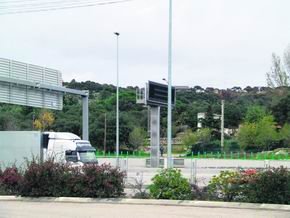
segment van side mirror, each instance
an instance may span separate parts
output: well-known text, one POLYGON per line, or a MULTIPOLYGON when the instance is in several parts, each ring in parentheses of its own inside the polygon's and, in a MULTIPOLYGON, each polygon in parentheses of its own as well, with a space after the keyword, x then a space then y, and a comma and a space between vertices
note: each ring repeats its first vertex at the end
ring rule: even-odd
POLYGON ((78 162, 77 152, 76 151, 68 150, 66 151, 65 152, 65 160, 68 162, 78 162))

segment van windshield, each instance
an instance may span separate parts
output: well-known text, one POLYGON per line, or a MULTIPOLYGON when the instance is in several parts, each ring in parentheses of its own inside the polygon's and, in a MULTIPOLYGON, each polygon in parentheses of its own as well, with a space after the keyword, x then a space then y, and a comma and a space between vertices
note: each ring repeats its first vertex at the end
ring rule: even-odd
POLYGON ((97 159, 95 155, 95 152, 93 151, 79 151, 80 161, 84 163, 97 163, 97 159))

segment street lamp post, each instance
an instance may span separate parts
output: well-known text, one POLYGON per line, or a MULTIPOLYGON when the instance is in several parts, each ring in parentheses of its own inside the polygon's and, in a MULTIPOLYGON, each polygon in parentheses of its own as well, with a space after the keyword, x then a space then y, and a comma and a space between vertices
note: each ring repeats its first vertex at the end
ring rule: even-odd
POLYGON ((116 165, 119 166, 119 37, 120 33, 116 32, 114 34, 116 35, 117 43, 117 64, 116 68, 117 74, 117 82, 116 99, 116 165))
POLYGON ((221 103, 221 150, 224 151, 224 106, 225 102, 222 98, 221 103))
POLYGON ((168 52, 168 105, 167 134, 167 168, 172 168, 173 163, 172 158, 172 129, 171 131, 172 123, 172 76, 172 0, 169 0, 169 33, 168 52))

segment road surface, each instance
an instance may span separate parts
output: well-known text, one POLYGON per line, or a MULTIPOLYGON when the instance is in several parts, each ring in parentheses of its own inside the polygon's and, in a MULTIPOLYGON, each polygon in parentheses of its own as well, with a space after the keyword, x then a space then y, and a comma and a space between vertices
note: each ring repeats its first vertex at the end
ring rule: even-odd
POLYGON ((88 203, 68 203, 24 202, 18 202, 0 201, 0 218, 96 218, 158 218, 192 218, 196 217, 201 218, 207 218, 211 217, 218 218, 232 218, 230 217, 239 218, 290 218, 290 212, 282 211, 257 210, 241 209, 212 208, 196 207, 167 206, 133 205, 100 204, 88 203))

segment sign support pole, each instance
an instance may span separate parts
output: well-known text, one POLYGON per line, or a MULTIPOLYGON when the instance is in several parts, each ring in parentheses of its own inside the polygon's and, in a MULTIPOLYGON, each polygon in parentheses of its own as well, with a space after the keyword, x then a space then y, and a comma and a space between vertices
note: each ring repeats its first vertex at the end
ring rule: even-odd
POLYGON ((150 164, 152 168, 157 168, 159 167, 160 155, 160 106, 151 106, 150 108, 150 112, 151 120, 150 118, 151 124, 151 129, 150 134, 151 140, 150 145, 151 149, 150 154, 150 164))
POLYGON ((82 124, 83 122, 82 130, 83 140, 89 140, 89 112, 88 108, 89 104, 88 105, 89 99, 89 95, 85 96, 82 96, 82 104, 83 110, 82 108, 83 114, 82 120, 83 118, 82 124))

